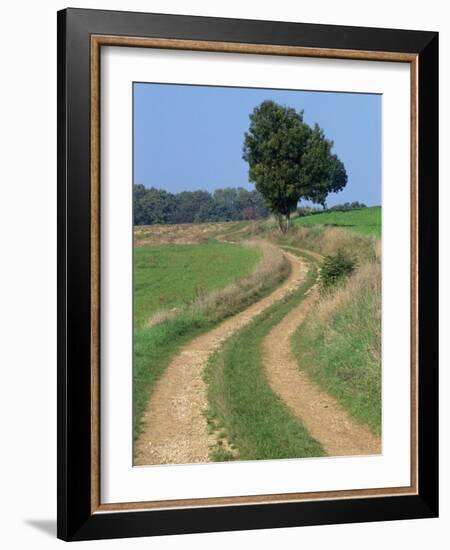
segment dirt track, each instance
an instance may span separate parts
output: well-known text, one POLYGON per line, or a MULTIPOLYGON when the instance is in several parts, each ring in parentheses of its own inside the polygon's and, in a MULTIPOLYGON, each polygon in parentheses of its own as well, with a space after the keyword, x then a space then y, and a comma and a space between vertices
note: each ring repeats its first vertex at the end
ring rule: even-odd
MULTIPOLYGON (((252 319, 300 285, 304 278, 307 267, 305 262, 289 252, 284 252, 291 265, 291 273, 287 280, 270 295, 223 322, 214 329, 197 337, 181 348, 157 383, 147 405, 143 420, 143 430, 135 446, 135 465, 168 464, 182 464, 208 462, 210 449, 215 442, 215 436, 209 433, 204 413, 207 408, 207 388, 201 376, 211 354, 223 344, 225 340, 249 323, 252 319)), ((290 338, 316 300, 319 291, 314 286, 306 297, 274 327, 266 337, 263 344, 264 370, 269 383, 274 391, 330 456, 379 454, 381 450, 381 440, 373 435, 367 428, 354 421, 336 400, 311 381, 298 365, 291 351, 290 338)), ((319 259, 320 255, 311 254, 319 259)))
POLYGON ((304 277, 306 267, 300 258, 285 252, 291 266, 291 274, 283 284, 269 295, 238 314, 228 319, 212 330, 193 339, 180 350, 157 383, 147 405, 143 420, 143 430, 135 446, 135 465, 166 464, 179 464, 208 462, 210 446, 214 443, 214 436, 208 433, 207 424, 204 413, 207 408, 207 389, 201 375, 210 356, 226 339, 246 325, 255 317, 290 292, 298 287, 304 277))

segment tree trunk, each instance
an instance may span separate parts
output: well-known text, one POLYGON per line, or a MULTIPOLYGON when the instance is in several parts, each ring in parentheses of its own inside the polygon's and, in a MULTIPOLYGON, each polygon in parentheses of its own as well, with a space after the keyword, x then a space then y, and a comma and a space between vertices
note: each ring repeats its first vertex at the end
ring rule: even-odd
POLYGON ((285 218, 282 214, 276 214, 276 218, 279 226, 280 231, 284 236, 287 232, 288 228, 288 217, 285 218))

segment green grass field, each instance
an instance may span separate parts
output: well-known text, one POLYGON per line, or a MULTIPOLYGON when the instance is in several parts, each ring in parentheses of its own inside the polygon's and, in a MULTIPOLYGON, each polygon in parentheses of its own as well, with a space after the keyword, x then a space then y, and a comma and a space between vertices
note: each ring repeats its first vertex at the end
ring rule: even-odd
POLYGON ((212 242, 203 244, 144 246, 135 248, 134 255, 134 317, 135 327, 142 327, 149 318, 157 311, 170 309, 190 302, 197 296, 218 288, 222 288, 233 280, 248 274, 256 267, 261 255, 257 248, 243 247, 225 243, 212 242))
POLYGON ((381 237, 381 207, 377 206, 342 212, 328 212, 316 214, 308 216, 300 217, 293 219, 293 224, 301 226, 325 225, 342 227, 363 234, 381 237))
POLYGON ((318 442, 314 440, 270 388, 262 369, 262 343, 265 336, 283 317, 303 299, 306 293, 315 281, 317 272, 313 259, 309 257, 311 264, 307 277, 302 285, 283 300, 268 309, 245 328, 228 340, 222 350, 213 355, 205 372, 204 378, 208 386, 209 408, 207 418, 210 429, 218 433, 218 443, 212 451, 212 461, 269 459, 311 457, 323 456, 324 452, 318 442), (231 452, 223 444, 223 438, 231 445, 231 452))
POLYGON ((136 248, 135 283, 139 282, 135 299, 140 308, 135 307, 133 382, 133 403, 134 437, 140 434, 142 415, 154 385, 181 346, 194 337, 210 329, 225 318, 238 312, 269 292, 289 274, 288 263, 274 264, 262 278, 257 276, 260 264, 261 250, 257 247, 240 246, 223 243, 207 243, 198 245, 167 245, 136 248), (189 303, 200 295, 209 298, 208 291, 224 288, 221 303, 209 308, 204 306, 190 307, 189 303), (178 307, 176 315, 152 326, 146 326, 146 319, 163 307, 178 307), (234 293, 226 295, 225 291, 235 281, 239 281, 234 286, 234 293))

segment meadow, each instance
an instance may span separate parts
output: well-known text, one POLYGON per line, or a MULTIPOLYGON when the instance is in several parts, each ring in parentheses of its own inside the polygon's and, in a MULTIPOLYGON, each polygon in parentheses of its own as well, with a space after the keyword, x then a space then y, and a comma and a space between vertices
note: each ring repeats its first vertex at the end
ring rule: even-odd
POLYGON ((365 235, 373 235, 377 237, 381 237, 381 207, 375 206, 343 212, 339 211, 333 211, 315 214, 307 216, 299 217, 293 219, 293 225, 307 227, 318 225, 325 226, 332 226, 341 227, 365 235))
POLYGON ((142 327, 158 311, 169 310, 191 302, 195 298, 211 291, 225 286, 234 280, 250 273, 256 266, 261 257, 261 252, 258 248, 245 247, 219 242, 208 242, 203 244, 185 245, 181 244, 145 246, 136 247, 134 254, 134 322, 136 327, 142 327))

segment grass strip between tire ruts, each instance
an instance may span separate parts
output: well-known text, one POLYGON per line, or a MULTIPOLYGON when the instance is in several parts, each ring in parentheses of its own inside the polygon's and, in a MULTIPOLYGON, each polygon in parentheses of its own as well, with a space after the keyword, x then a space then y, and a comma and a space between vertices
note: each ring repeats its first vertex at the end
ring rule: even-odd
POLYGON ((297 254, 309 260, 309 267, 307 275, 300 287, 256 317, 249 325, 230 338, 221 349, 212 356, 204 374, 208 389, 209 408, 207 414, 209 429, 217 434, 217 443, 210 453, 212 461, 295 458, 324 456, 324 452, 319 443, 309 435, 307 431, 271 389, 263 372, 262 351, 263 340, 270 330, 282 320, 284 316, 301 302, 317 279, 317 266, 312 256, 302 252, 297 254))

